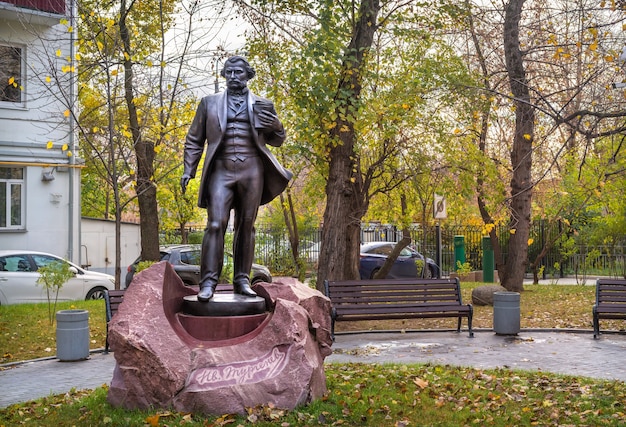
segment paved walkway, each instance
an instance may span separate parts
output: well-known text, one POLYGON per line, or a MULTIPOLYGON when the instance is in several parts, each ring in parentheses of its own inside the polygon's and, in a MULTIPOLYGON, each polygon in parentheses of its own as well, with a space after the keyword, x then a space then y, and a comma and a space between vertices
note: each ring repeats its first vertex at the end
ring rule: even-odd
MULTIPOLYGON (((469 338, 467 332, 412 332, 404 333, 392 332, 376 333, 338 334, 333 347, 333 353, 325 362, 404 363, 428 363, 487 368, 503 367, 513 369, 533 370, 626 381, 626 367, 623 362, 626 351, 626 334, 603 334, 599 340, 594 340, 591 331, 565 332, 523 330, 518 336, 499 336, 490 331, 475 331, 475 338, 469 338)), ((67 392, 73 389, 92 389, 111 382, 115 362, 114 355, 94 351, 87 360, 75 362, 61 362, 56 359, 43 359, 15 365, 0 372, 0 409, 15 403, 67 392)))

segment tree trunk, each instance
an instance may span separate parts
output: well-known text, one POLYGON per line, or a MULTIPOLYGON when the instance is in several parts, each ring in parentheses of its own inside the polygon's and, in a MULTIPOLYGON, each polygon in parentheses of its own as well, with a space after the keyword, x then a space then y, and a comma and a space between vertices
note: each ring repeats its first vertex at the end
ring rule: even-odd
POLYGON ((125 59, 123 63, 125 75, 125 99, 129 117, 129 125, 133 140, 137 164, 137 185, 136 190, 138 198, 140 217, 141 255, 142 259, 148 261, 159 261, 160 257, 159 250, 159 229, 158 210, 156 198, 156 186, 153 181, 154 163, 155 152, 153 143, 143 139, 141 134, 137 108, 134 99, 132 56, 130 33, 126 23, 126 18, 129 11, 126 7, 126 1, 122 0, 120 10, 120 35, 124 47, 125 59))
POLYGON ((359 170, 358 155, 355 150, 356 136, 354 122, 361 96, 362 82, 361 72, 364 66, 365 55, 372 45, 374 34, 377 27, 376 22, 380 7, 379 0, 363 0, 360 5, 358 19, 355 24, 351 41, 344 53, 341 72, 342 77, 337 89, 336 125, 331 131, 331 145, 329 149, 329 173, 326 189, 327 200, 325 209, 318 272, 317 288, 323 290, 324 279, 335 280, 359 279, 358 271, 361 219, 367 210, 366 193, 359 170))
POLYGON ((511 90, 514 98, 515 114, 515 131, 511 153, 511 165, 513 172, 511 181, 510 218, 510 238, 508 248, 508 254, 502 284, 508 291, 522 291, 528 253, 528 240, 530 228, 532 187, 531 175, 532 159, 532 144, 534 133, 534 110, 530 102, 530 95, 525 72, 519 38, 519 25, 524 0, 510 0, 505 11, 504 34, 504 46, 506 66, 511 90))
MULTIPOLYGON (((484 56, 475 30, 473 17, 470 13, 468 17, 473 43, 475 48, 483 79, 483 85, 489 93, 492 89, 490 79, 489 80, 490 73, 487 66, 487 62, 484 56)), ((488 134, 492 104, 490 100, 482 109, 480 117, 480 128, 478 144, 479 149, 485 158, 488 158, 487 147, 486 143, 488 134)), ((485 192, 485 177, 479 174, 476 181, 477 193, 477 201, 480 214, 484 224, 494 224, 495 222, 487 207, 485 192)), ((499 277, 504 277, 504 260, 498 235, 495 226, 489 229, 489 234, 493 248, 495 265, 498 272, 499 277)), ((464 1, 469 11, 470 6, 468 0, 464 1)))

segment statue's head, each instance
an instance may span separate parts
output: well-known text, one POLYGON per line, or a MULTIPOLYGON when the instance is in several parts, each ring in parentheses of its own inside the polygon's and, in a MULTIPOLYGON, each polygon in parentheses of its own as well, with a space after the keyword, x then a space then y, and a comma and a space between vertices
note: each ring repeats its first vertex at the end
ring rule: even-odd
POLYGON ((240 56, 233 56, 228 58, 225 62, 220 74, 223 77, 225 77, 225 70, 228 66, 233 64, 240 63, 246 71, 248 76, 248 80, 252 79, 256 74, 256 72, 252 66, 248 62, 244 57, 240 56))

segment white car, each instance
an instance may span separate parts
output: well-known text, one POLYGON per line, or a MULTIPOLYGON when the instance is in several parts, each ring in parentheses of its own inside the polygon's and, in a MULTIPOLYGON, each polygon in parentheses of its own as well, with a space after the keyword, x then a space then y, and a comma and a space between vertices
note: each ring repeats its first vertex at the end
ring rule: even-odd
MULTIPOLYGON (((51 254, 41 252, 12 250, 0 250, 0 305, 40 302, 48 302, 45 286, 36 282, 41 275, 36 270, 41 266, 57 261, 68 263, 74 276, 60 288, 58 295, 58 301, 94 299, 104 298, 104 289, 110 290, 115 289, 114 277, 107 274, 85 270, 63 259, 51 254)), ((50 292, 50 298, 54 301, 54 292, 50 292)))

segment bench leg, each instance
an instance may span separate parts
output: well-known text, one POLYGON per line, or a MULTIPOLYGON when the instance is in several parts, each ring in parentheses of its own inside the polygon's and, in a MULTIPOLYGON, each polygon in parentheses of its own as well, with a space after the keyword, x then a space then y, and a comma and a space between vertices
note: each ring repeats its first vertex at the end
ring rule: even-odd
POLYGON ((474 335, 472 328, 473 312, 473 306, 470 305, 470 309, 468 315, 468 323, 469 337, 473 339, 474 335))
POLYGON ((593 321, 594 335, 594 339, 598 339, 600 334, 599 327, 599 320, 597 310, 595 306, 593 308, 593 321))

